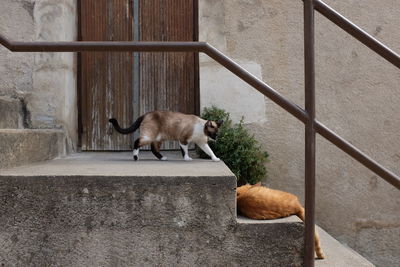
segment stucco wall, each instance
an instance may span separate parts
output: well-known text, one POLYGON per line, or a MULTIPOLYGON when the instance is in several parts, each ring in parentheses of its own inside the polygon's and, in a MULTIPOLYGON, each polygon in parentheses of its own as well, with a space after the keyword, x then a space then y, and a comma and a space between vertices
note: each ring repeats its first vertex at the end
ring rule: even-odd
MULTIPOLYGON (((375 54, 320 15, 316 13, 316 62, 317 118, 353 144, 396 173, 400 173, 400 140, 399 136, 400 126, 400 71, 375 54)), ((304 106, 303 29, 302 1, 280 0, 226 0, 222 1, 202 0, 200 4, 200 41, 207 41, 237 61, 249 64, 257 67, 263 80, 299 106, 304 106)), ((400 264, 400 243, 396 237, 400 235, 400 192, 329 143, 318 136, 317 151, 317 222, 331 234, 357 251, 379 266, 394 266, 400 264)), ((229 106, 225 105, 226 98, 210 100, 206 94, 211 90, 207 68, 210 63, 208 57, 201 57, 201 106, 216 104, 239 116, 255 112, 260 116, 260 104, 266 109, 262 122, 253 122, 248 118, 248 126, 271 156, 268 164, 269 176, 267 183, 271 187, 292 192, 304 199, 304 125, 267 99, 263 105, 252 99, 233 99, 229 106)), ((400 53, 400 4, 395 0, 384 0, 379 2, 379 7, 373 0, 359 1, 350 0, 340 1, 326 0, 327 3, 396 51, 400 53)), ((230 92, 231 81, 222 75, 218 87, 226 93, 230 92)), ((210 75, 219 75, 216 70, 210 75)))
MULTIPOLYGON (((26 105, 30 120, 28 124, 30 128, 63 128, 67 131, 70 148, 75 148, 77 139, 76 76, 76 61, 74 53, 12 53, 4 48, 0 47, 0 91, 0 96, 6 96, 23 100, 26 105)), ((22 41, 67 41, 76 40, 77 31, 76 10, 76 0, 3 0, 0 6, 0 32, 10 39, 22 41)))

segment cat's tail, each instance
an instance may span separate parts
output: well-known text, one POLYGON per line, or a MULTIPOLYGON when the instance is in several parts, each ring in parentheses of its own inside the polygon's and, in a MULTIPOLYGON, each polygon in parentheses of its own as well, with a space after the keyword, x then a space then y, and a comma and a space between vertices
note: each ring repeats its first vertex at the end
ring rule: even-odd
MULTIPOLYGON (((314 241, 315 251, 318 259, 324 259, 325 257, 324 253, 321 247, 320 240, 320 238, 318 233, 315 229, 315 239, 314 241)), ((296 215, 304 222, 305 220, 305 211, 303 207, 302 206, 300 210, 296 215)))
POLYGON ((121 128, 119 125, 118 121, 114 118, 109 119, 109 122, 112 123, 112 124, 116 130, 118 132, 122 134, 128 134, 132 133, 137 130, 140 126, 143 120, 144 116, 140 116, 130 127, 126 128, 121 128))

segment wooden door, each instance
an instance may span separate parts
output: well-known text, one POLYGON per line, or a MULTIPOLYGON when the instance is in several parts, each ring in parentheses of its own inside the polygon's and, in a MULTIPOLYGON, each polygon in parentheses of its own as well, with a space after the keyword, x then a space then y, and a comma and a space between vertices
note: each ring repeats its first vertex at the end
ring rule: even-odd
MULTIPOLYGON (((80 101, 81 107, 80 111, 81 123, 81 145, 83 150, 126 150, 131 148, 131 136, 118 134, 111 129, 108 119, 114 117, 123 122, 131 122, 133 117, 133 52, 82 52, 81 57, 81 93, 80 101)), ((133 41, 133 12, 129 0, 80 0, 80 9, 81 41, 133 41)))
MULTIPOLYGON (((81 145, 83 150, 127 150, 132 148, 132 135, 121 135, 112 130, 107 118, 116 117, 122 126, 130 126, 139 115, 152 110, 167 110, 198 114, 199 110, 198 59, 196 53, 114 53, 84 52, 81 57, 80 119, 81 137, 81 145)), ((139 41, 197 41, 197 0, 81 0, 80 7, 81 40, 139 41)), ((163 148, 179 148, 173 144, 169 144, 163 148)))

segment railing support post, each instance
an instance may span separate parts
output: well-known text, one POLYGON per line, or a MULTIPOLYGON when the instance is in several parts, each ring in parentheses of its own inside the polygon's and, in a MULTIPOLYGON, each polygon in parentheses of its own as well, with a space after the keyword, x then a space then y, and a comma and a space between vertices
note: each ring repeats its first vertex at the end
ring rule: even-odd
POLYGON ((314 244, 315 222, 315 156, 315 148, 316 136, 314 124, 315 124, 315 75, 314 52, 314 0, 304 0, 304 49, 305 83, 305 108, 308 115, 308 120, 305 125, 305 245, 304 266, 309 267, 314 267, 314 244))

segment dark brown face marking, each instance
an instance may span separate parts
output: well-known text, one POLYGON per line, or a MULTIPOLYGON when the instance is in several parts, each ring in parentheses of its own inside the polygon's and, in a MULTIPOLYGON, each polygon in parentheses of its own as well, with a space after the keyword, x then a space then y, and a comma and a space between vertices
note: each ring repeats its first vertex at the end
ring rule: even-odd
POLYGON ((205 135, 206 135, 215 140, 216 139, 218 134, 219 126, 215 121, 207 121, 204 127, 204 131, 205 135))

